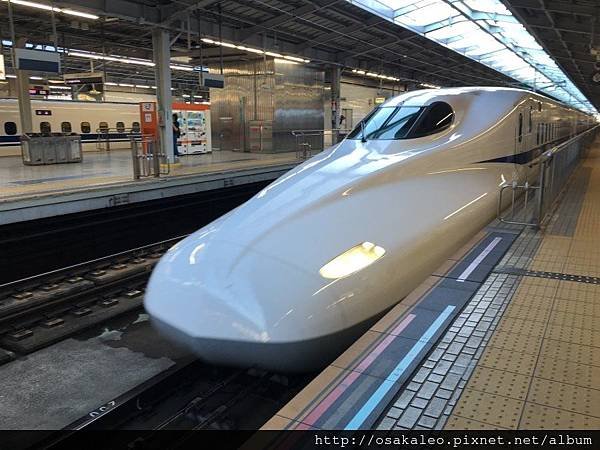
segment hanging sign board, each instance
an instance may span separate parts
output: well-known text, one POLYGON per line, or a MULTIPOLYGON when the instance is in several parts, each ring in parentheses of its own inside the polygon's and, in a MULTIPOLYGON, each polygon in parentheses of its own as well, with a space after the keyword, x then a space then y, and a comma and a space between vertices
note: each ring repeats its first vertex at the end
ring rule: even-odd
POLYGON ((48 89, 46 89, 40 86, 29 87, 29 94, 32 95, 40 95, 45 96, 49 95, 49 93, 48 89))
POLYGON ((4 60, 4 56, 2 55, 0 55, 0 80, 5 80, 6 78, 5 67, 4 60))
POLYGON ((202 86, 210 88, 220 88, 220 89, 224 88, 224 76, 220 74, 201 73, 201 78, 202 82, 202 86))
POLYGON ((71 85, 97 84, 104 83, 104 74, 101 72, 89 72, 87 73, 74 73, 64 74, 63 78, 66 85, 71 85))
POLYGON ((60 54, 56 52, 50 52, 39 50, 16 48, 15 47, 14 52, 16 63, 16 69, 21 70, 43 72, 60 73, 60 54))

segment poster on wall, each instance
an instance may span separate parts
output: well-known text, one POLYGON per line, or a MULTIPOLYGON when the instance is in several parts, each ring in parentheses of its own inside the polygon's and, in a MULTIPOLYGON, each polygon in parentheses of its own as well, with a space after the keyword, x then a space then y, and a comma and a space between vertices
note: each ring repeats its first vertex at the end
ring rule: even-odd
POLYGON ((4 60, 4 56, 2 55, 0 55, 0 80, 5 80, 6 78, 5 67, 4 60))

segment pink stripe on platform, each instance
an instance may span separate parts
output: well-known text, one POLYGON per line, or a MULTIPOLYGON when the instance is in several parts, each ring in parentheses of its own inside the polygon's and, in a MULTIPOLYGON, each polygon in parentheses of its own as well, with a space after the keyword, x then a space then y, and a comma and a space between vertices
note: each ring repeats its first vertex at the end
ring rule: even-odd
POLYGON ((361 361, 352 372, 347 375, 340 384, 333 389, 304 419, 296 429, 309 429, 331 406, 352 384, 359 376, 363 371, 369 367, 410 323, 416 316, 413 314, 409 314, 367 355, 361 361))

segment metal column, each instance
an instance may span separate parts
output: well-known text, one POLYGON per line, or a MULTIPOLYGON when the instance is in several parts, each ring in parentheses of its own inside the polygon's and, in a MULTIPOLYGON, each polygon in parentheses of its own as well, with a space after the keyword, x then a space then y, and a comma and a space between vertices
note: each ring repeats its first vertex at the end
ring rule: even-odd
MULTIPOLYGON (((30 133, 33 131, 32 115, 30 94, 29 93, 29 72, 22 70, 15 70, 16 74, 18 104, 21 129, 21 134, 30 133)), ((21 38, 17 40, 17 47, 21 48, 25 48, 26 40, 27 39, 21 38)), ((13 52, 13 67, 16 67, 15 57, 13 52)))
MULTIPOLYGON (((339 130, 340 126, 341 107, 340 102, 341 92, 341 68, 337 67, 333 67, 331 70, 331 110, 332 130, 339 130)), ((338 131, 332 131, 332 144, 336 144, 339 140, 339 135, 338 131)))
POLYGON ((29 89, 29 72, 22 70, 16 70, 17 91, 20 121, 21 127, 20 134, 31 133, 33 130, 31 104, 29 89))
POLYGON ((159 122, 159 136, 161 151, 166 154, 169 161, 174 163, 173 132, 172 107, 171 82, 170 55, 170 37, 168 31, 156 28, 153 32, 153 53, 155 65, 155 74, 157 90, 157 103, 159 122))

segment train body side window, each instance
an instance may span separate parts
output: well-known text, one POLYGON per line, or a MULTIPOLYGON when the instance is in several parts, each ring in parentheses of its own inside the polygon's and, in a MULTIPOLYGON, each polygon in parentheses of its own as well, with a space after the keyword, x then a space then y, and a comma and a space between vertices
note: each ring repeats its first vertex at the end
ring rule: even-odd
POLYGON ((522 142, 523 132, 523 114, 521 113, 519 113, 518 132, 518 142, 522 142))
POLYGON ((40 132, 44 134, 48 134, 51 133, 51 124, 48 122, 45 121, 40 123, 40 132))
POLYGON ((533 118, 532 120, 533 112, 533 106, 530 106, 529 112, 528 123, 528 133, 530 134, 532 133, 533 125, 533 118))
POLYGON ((132 132, 137 133, 141 132, 140 131, 140 123, 138 122, 133 122, 132 125, 132 132))
POLYGON ((81 132, 85 134, 90 133, 91 131, 91 126, 89 122, 81 122, 81 132))
POLYGON ((99 130, 104 133, 108 133, 109 129, 108 123, 106 122, 100 122, 99 125, 99 130))
POLYGON ((16 135, 17 133, 17 126, 15 122, 5 122, 4 125, 4 131, 6 135, 16 135))
POLYGON ((125 132, 125 126, 124 122, 117 122, 116 124, 116 128, 118 133, 122 133, 125 132))
POLYGON ((538 123, 537 125, 536 132, 536 145, 538 145, 540 144, 541 132, 541 124, 538 123))
POLYGON ((61 125, 61 129, 62 133, 71 133, 72 131, 72 127, 70 122, 62 122, 61 125))

